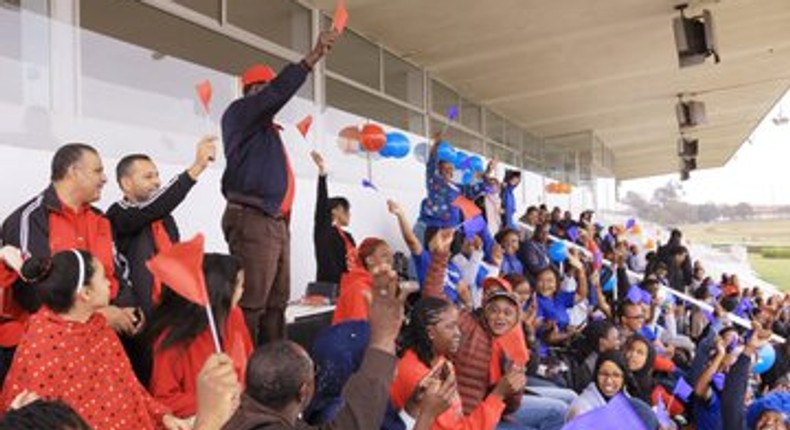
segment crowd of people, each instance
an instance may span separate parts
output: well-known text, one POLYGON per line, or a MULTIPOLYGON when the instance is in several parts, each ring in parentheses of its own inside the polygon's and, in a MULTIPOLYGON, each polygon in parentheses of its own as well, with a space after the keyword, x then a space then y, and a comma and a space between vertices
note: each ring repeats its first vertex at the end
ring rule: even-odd
POLYGON ((707 276, 703 262, 693 260, 678 229, 656 250, 645 249, 620 226, 603 227, 591 209, 576 216, 544 205, 527 207, 519 219, 514 191, 520 186, 521 172, 507 169, 500 182, 496 160, 469 181, 455 182, 454 162, 441 156, 441 135, 436 135, 426 162, 426 195, 417 214, 410 214, 395 200, 386 201, 408 252, 378 236, 356 241, 351 233, 351 203, 344 197, 330 197, 326 162, 319 152, 311 154, 318 171, 313 241, 317 266, 316 281, 332 287, 327 295, 336 300, 332 322, 307 349, 286 339, 284 312, 290 298, 290 221, 294 198, 294 177, 275 117, 340 35, 325 31, 304 61, 286 66, 280 73, 259 64, 242 75, 243 97, 230 104, 222 118, 222 143, 227 163, 220 187, 228 205, 221 221, 230 254, 204 254, 201 268, 211 312, 159 279, 146 262, 178 245, 181 239, 173 213, 217 155, 217 138, 209 136, 198 142, 194 164, 162 186, 154 160, 142 153, 123 157, 114 172, 124 198, 103 212, 91 205, 100 199, 106 177, 99 152, 80 142, 62 145, 53 156, 50 186, 11 214, 2 225, 0 345, 1 429, 434 429, 554 429, 571 428, 774 430, 790 428, 790 346, 774 342, 772 365, 756 363, 774 335, 788 338, 790 297, 742 286, 736 275, 707 276), (733 317, 752 321, 750 330, 731 323, 733 317), (573 427, 594 416, 596 427, 573 427), (217 353, 212 333, 216 333, 224 353, 217 353))

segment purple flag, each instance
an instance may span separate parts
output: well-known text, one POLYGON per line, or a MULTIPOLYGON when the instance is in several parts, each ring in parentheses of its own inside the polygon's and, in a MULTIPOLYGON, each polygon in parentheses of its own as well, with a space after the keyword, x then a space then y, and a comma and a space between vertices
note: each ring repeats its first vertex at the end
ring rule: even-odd
POLYGON ((575 242, 578 240, 579 236, 579 231, 578 227, 574 226, 573 226, 568 229, 567 234, 568 238, 572 241, 575 242))
POLYGON ((379 191, 377 187, 374 185, 372 181, 367 179, 363 179, 361 183, 364 188, 369 188, 375 191, 379 191))
POLYGON ((641 290, 638 286, 634 285, 631 285, 627 293, 626 299, 632 303, 637 304, 641 302, 642 297, 641 290))
POLYGON ((578 430, 601 429, 607 428, 612 429, 647 430, 647 428, 639 416, 634 410, 629 400, 623 394, 619 394, 608 402, 605 406, 599 407, 576 417, 565 425, 561 430, 578 430))
POLYGON ((456 120, 458 118, 459 114, 459 109, 458 105, 451 105, 448 109, 447 113, 447 117, 452 121, 456 120))
POLYGON ((461 224, 464 230, 466 238, 470 239, 486 228, 487 224, 483 217, 479 215, 465 221, 461 224))
POLYGON ((654 407, 654 411, 657 418, 659 422, 662 427, 667 427, 667 428, 671 427, 673 423, 662 397, 660 395, 658 398, 658 404, 654 407))
POLYGON ((718 372, 713 375, 712 380, 713 385, 720 391, 722 391, 724 387, 725 379, 725 374, 722 372, 718 372))
POLYGON ((693 392, 693 388, 687 383, 685 379, 681 376, 678 380, 673 391, 673 395, 675 395, 684 401, 688 401, 689 397, 693 392))
POLYGON ((642 302, 646 304, 650 304, 652 301, 652 296, 649 291, 644 290, 640 288, 641 293, 642 297, 641 298, 642 302))
POLYGON ((722 291, 719 285, 716 284, 712 284, 708 286, 708 291, 711 295, 713 297, 717 299, 721 296, 722 292, 722 291))
POLYGON ((716 319, 714 313, 710 311, 704 310, 703 311, 704 315, 705 315, 710 323, 712 323, 716 321, 716 319))
POLYGON ((625 226, 626 230, 629 230, 635 226, 636 222, 634 218, 630 218, 626 221, 625 226))

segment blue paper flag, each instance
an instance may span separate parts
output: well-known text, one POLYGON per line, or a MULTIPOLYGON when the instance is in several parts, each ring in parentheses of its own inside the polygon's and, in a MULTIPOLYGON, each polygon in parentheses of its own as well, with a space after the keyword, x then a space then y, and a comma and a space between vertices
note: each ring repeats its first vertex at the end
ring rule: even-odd
POLYGON ((479 215, 463 222, 462 224, 466 238, 471 239, 480 232, 484 230, 487 226, 485 219, 480 215, 479 215))
POLYGON ((605 406, 599 407, 576 417, 565 425, 561 430, 617 429, 642 430, 647 430, 647 428, 642 420, 632 406, 629 400, 623 394, 619 394, 608 402, 605 406))
POLYGON ((458 118, 459 114, 459 109, 458 105, 451 105, 448 109, 447 113, 447 117, 452 121, 456 120, 458 118))
POLYGON ((631 285, 627 293, 626 299, 632 303, 637 304, 642 302, 642 290, 636 285, 631 285))
POLYGON ((705 310, 703 310, 704 315, 705 315, 710 323, 712 323, 716 321, 716 318, 713 312, 705 310))
POLYGON ((367 179, 363 179, 362 182, 362 186, 365 188, 369 188, 375 191, 378 191, 378 189, 373 183, 373 182, 367 179))
POLYGON ((574 226, 573 226, 568 229, 567 234, 568 237, 571 241, 576 242, 579 238, 579 231, 578 227, 574 226))
POLYGON ((673 391, 673 395, 677 396, 679 398, 684 401, 688 401, 689 398, 693 392, 693 388, 687 383, 685 379, 681 376, 678 380, 673 391))
POLYGON ((625 227, 628 231, 629 230, 635 226, 636 222, 634 218, 630 218, 626 221, 625 226, 625 227))
POLYGON ((721 296, 722 292, 720 286, 715 284, 712 284, 708 286, 708 291, 711 295, 713 297, 717 299, 721 296))
POLYGON ((712 382, 715 387, 720 391, 722 391, 724 387, 725 379, 725 374, 722 372, 716 372, 712 377, 712 382))
POLYGON ((659 396, 657 405, 654 407, 654 411, 657 418, 661 426, 667 428, 671 427, 673 422, 661 396, 659 396))
POLYGON ((641 298, 642 302, 646 304, 650 304, 652 301, 652 296, 649 291, 644 290, 640 288, 641 293, 642 297, 641 298))

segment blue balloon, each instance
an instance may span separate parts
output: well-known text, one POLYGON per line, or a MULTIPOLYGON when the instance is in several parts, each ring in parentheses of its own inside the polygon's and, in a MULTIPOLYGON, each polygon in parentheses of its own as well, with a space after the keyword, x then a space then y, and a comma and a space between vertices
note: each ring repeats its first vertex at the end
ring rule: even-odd
POLYGON ((401 158, 405 157, 409 153, 410 147, 410 143, 407 137, 403 133, 397 132, 391 132, 386 135, 387 138, 385 146, 378 152, 384 157, 401 158))
POLYGON ((768 344, 760 348, 757 352, 757 359, 753 366, 752 370, 757 374, 761 374, 767 371, 774 365, 776 358, 776 354, 775 350, 773 346, 768 344))
POLYGON ((437 156, 439 161, 444 161, 452 163, 455 163, 456 155, 456 151, 451 144, 446 141, 440 141, 438 145, 437 152, 437 156))
POLYGON ((454 162, 454 164, 455 168, 460 169, 464 169, 465 165, 467 164, 467 160, 469 157, 468 155, 460 151, 456 151, 456 156, 454 162))
POLYGON ((613 273, 612 277, 611 275, 604 284, 602 288, 603 292, 608 292, 613 291, 616 283, 616 277, 613 273))
POLYGON ((484 172, 485 170, 485 164, 483 160, 480 156, 472 156, 469 163, 471 170, 475 172, 484 172))
POLYGON ((568 255, 568 251, 567 246, 564 241, 557 241, 550 244, 548 250, 548 255, 551 260, 556 263, 561 263, 566 260, 568 255))
POLYGON ((465 171, 462 177, 462 184, 464 185, 468 185, 472 183, 474 179, 474 172, 469 171, 465 171))

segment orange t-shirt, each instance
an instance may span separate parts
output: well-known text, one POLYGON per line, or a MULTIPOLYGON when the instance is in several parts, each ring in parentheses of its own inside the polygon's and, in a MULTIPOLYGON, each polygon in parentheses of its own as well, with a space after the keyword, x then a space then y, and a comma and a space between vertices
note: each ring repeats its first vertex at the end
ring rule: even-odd
POLYGON ((372 290, 373 278, 371 274, 366 270, 361 268, 354 268, 341 276, 340 287, 340 295, 336 304, 332 322, 333 325, 350 320, 367 320, 369 309, 369 296, 372 290))
MULTIPOLYGON (((435 430, 493 430, 500 420, 505 407, 504 401, 498 395, 488 395, 484 401, 477 405, 469 416, 464 416, 461 399, 457 392, 450 406, 444 413, 436 418, 431 428, 435 430)), ((391 386, 390 395, 394 406, 399 409, 403 409, 407 401, 419 384, 428 374, 430 370, 417 356, 412 350, 407 350, 403 357, 399 360, 396 370, 396 376, 391 386)), ((446 362, 449 366, 451 372, 455 374, 454 368, 450 362, 441 357, 439 363, 446 362)))
POLYGON ((490 366, 490 379, 492 383, 498 382, 501 377, 504 370, 502 366, 504 359, 508 360, 514 365, 525 367, 528 361, 530 356, 523 330, 519 322, 513 328, 506 333, 493 339, 492 346, 492 352, 490 366))

